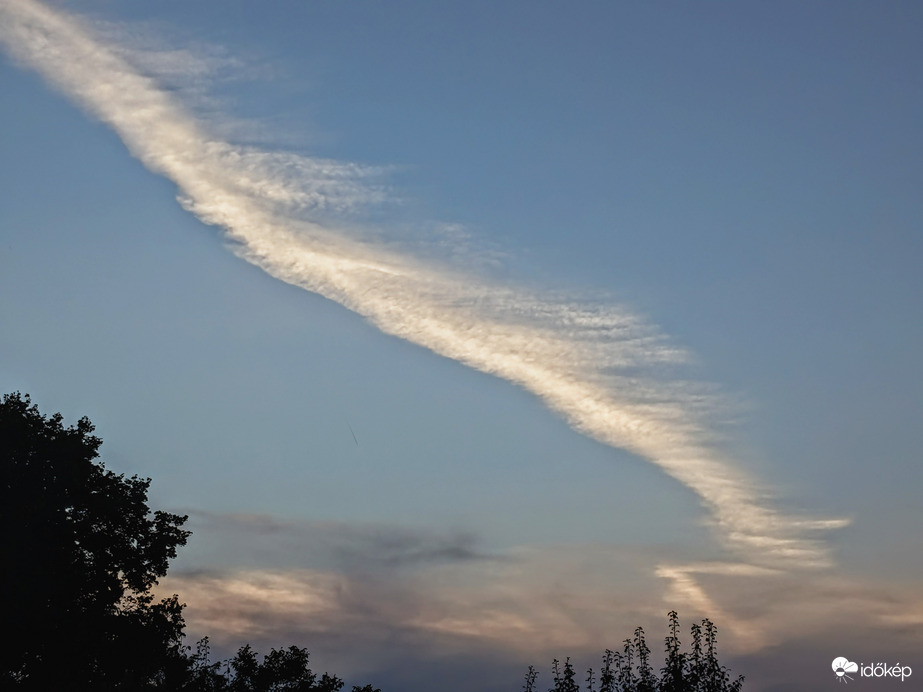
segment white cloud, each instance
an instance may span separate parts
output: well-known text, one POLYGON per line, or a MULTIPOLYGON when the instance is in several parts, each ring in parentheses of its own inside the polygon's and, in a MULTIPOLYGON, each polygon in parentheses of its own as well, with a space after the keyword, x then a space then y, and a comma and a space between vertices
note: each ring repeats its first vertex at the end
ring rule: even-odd
POLYGON ((385 190, 366 183, 377 171, 357 165, 237 146, 219 140, 151 76, 140 72, 116 49, 97 38, 79 20, 30 0, 11 0, 2 4, 0 38, 7 49, 116 131, 134 155, 151 169, 176 183, 183 206, 206 223, 224 228, 236 254, 281 280, 325 296, 362 315, 381 330, 518 385, 535 394, 579 432, 649 460, 699 495, 726 545, 752 563, 798 567, 829 566, 827 547, 810 532, 844 525, 842 521, 816 522, 790 518, 773 509, 746 475, 721 450, 707 416, 716 403, 706 389, 675 374, 688 357, 638 316, 619 306, 591 305, 499 285, 391 248, 332 220, 388 198, 385 190))

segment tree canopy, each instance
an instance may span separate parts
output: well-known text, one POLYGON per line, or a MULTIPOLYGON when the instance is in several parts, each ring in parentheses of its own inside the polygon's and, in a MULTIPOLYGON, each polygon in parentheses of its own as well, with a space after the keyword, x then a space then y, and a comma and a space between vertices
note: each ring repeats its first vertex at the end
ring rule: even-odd
POLYGON ((60 414, 44 417, 28 396, 6 394, 0 407, 0 447, 3 451, 0 502, 3 561, 0 604, 11 638, 1 651, 4 680, 26 689, 137 688, 159 675, 173 663, 179 666, 183 620, 177 597, 156 601, 150 592, 190 533, 182 529, 187 517, 160 511, 151 512, 146 500, 150 480, 115 474, 96 461, 101 442, 87 417, 66 428, 60 414))
MULTIPOLYGON (((151 591, 191 532, 182 528, 188 517, 148 508, 147 496, 150 480, 115 474, 97 460, 101 443, 87 417, 81 418, 75 426, 65 427, 60 413, 44 417, 26 394, 5 394, 0 405, 0 519, 3 561, 0 573, 0 607, 9 637, 0 651, 0 689, 31 690, 214 692, 340 692, 344 680, 324 672, 320 677, 308 667, 308 650, 293 646, 261 656, 246 644, 227 662, 211 662, 207 637, 199 641, 194 652, 184 645, 183 606, 176 595, 157 601, 151 591)), ((352 687, 354 692, 381 692, 368 685, 352 687)))

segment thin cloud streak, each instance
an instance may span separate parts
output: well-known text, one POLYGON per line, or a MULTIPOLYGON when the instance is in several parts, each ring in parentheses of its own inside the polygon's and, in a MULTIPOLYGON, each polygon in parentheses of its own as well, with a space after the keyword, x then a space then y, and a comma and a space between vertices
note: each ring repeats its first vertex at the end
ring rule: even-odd
MULTIPOLYGON (((464 564, 470 562, 496 562, 508 559, 505 555, 480 549, 476 535, 462 532, 437 532, 384 525, 380 523, 370 524, 306 521, 282 521, 265 514, 213 513, 192 510, 183 510, 192 517, 191 526, 194 535, 205 535, 210 546, 224 545, 228 553, 233 554, 238 562, 255 547, 259 554, 273 561, 286 554, 286 566, 315 567, 319 564, 331 566, 340 571, 382 574, 386 572, 437 564, 464 564)), ((265 561, 251 561, 265 567, 265 561)))
POLYGON ((136 158, 177 185, 181 204, 205 223, 224 229, 235 253, 278 279, 330 298, 363 316, 382 330, 476 369, 505 379, 535 394, 579 432, 649 460, 702 497, 725 544, 755 563, 797 567, 830 565, 825 543, 809 537, 811 531, 845 525, 843 521, 810 521, 783 516, 762 499, 749 478, 720 453, 717 440, 705 418, 714 401, 693 384, 661 374, 687 358, 640 318, 624 309, 539 297, 416 258, 328 221, 388 199, 382 190, 365 183, 379 171, 357 165, 262 151, 217 140, 170 94, 98 39, 78 20, 30 0, 9 0, 0 9, 0 38, 11 54, 31 67, 116 131, 136 158))

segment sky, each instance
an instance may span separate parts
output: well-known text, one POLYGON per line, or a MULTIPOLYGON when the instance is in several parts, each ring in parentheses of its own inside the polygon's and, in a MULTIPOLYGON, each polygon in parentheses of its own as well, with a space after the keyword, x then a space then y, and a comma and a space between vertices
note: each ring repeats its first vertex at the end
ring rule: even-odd
POLYGON ((526 666, 570 656, 585 668, 642 624, 654 643, 666 634, 666 613, 675 608, 685 626, 708 616, 718 624, 722 657, 755 691, 817 689, 833 683, 832 658, 923 666, 923 469, 923 370, 923 197, 923 9, 916 3, 314 2, 0 1, 0 388, 30 394, 42 410, 94 421, 108 469, 152 478, 151 506, 188 514, 192 537, 159 587, 185 600, 188 636, 209 636, 218 654, 295 643, 311 650, 315 667, 388 690, 518 690, 526 666))

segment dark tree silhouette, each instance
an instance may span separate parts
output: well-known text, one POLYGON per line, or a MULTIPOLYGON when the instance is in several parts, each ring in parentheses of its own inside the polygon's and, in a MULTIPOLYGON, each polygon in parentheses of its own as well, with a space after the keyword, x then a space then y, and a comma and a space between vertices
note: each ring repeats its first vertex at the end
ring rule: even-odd
POLYGON ((4 685, 25 689, 140 689, 160 683, 172 668, 184 667, 180 649, 183 624, 182 607, 175 596, 155 603, 150 591, 189 534, 181 528, 187 517, 159 511, 152 513, 146 503, 149 480, 113 474, 95 461, 101 442, 88 419, 82 418, 76 426, 64 427, 60 413, 44 418, 28 396, 5 394, 0 409, 0 448, 2 456, 2 483, 0 487, 0 518, 3 560, 0 605, 9 638, 0 651, 4 685))
MULTIPOLYGON (((650 664, 650 652, 641 626, 636 629, 633 638, 625 640, 622 652, 605 651, 598 677, 592 668, 587 671, 586 688, 587 692, 741 692, 744 680, 743 675, 732 681, 728 669, 719 663, 717 657, 717 627, 708 619, 703 620, 701 625, 693 624, 691 628, 692 648, 688 654, 681 651, 678 617, 674 610, 669 615, 669 633, 665 640, 666 659, 659 678, 650 664)), ((548 692, 576 692, 578 688, 574 680, 574 672, 568 658, 562 670, 556 658, 552 665, 553 686, 548 692)), ((523 689, 527 692, 536 692, 538 674, 531 665, 525 677, 523 689)))
MULTIPOLYGON (((81 418, 76 426, 64 427, 60 413, 45 418, 27 395, 7 394, 0 403, 0 519, 3 561, 0 570, 0 610, 8 637, 0 652, 0 690, 136 691, 195 692, 340 692, 345 682, 325 672, 319 678, 308 666, 308 650, 292 646, 260 656, 247 644, 228 662, 211 662, 208 637, 199 641, 193 654, 183 643, 183 606, 175 595, 156 603, 151 591, 191 532, 181 529, 188 517, 149 509, 146 495, 151 480, 113 474, 96 460, 101 442, 88 418, 81 418)), ((368 685, 352 692, 381 692, 368 685)))
POLYGON ((260 663, 257 653, 248 645, 244 645, 229 663, 229 668, 234 672, 230 675, 229 692, 339 692, 345 684, 337 677, 324 673, 319 679, 308 666, 309 655, 306 650, 292 645, 286 649, 272 649, 260 663))
MULTIPOLYGON (((308 666, 309 656, 307 650, 294 646, 283 649, 272 649, 261 661, 259 654, 249 645, 242 646, 233 658, 223 663, 210 663, 208 638, 198 641, 195 654, 191 658, 190 673, 185 685, 179 689, 190 692, 339 692, 345 685, 339 677, 324 672, 319 678, 308 666)), ((351 692, 382 692, 369 684, 361 688, 355 685, 351 692)))

